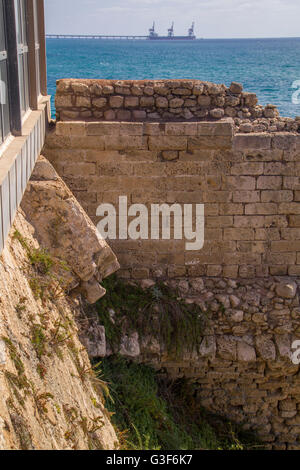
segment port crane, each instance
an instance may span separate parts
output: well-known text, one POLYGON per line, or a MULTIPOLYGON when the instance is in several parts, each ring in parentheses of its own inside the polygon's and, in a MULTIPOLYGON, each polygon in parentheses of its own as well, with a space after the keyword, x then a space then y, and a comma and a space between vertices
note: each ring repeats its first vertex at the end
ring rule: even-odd
POLYGON ((149 37, 152 38, 158 37, 158 35, 155 31, 155 22, 153 22, 153 24, 152 28, 149 29, 149 37))
POLYGON ((188 34, 190 38, 194 38, 195 36, 194 30, 195 26, 195 24, 193 21, 191 28, 189 28, 188 33, 188 34))
POLYGON ((168 29, 168 37, 170 38, 174 37, 174 23, 173 21, 171 28, 168 29))

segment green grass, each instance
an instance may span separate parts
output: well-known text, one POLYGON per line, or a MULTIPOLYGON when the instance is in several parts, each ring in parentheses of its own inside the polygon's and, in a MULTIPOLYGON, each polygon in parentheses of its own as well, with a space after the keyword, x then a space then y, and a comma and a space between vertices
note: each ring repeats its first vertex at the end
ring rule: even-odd
POLYGON ((128 284, 114 276, 102 282, 107 291, 106 297, 97 302, 96 307, 100 321, 105 328, 107 339, 110 345, 117 353, 123 333, 129 334, 137 331, 141 337, 154 337, 158 339, 160 344, 164 345, 170 355, 179 357, 184 349, 191 351, 199 347, 202 337, 203 329, 206 322, 206 317, 197 305, 189 305, 180 299, 177 291, 171 289, 161 282, 150 289, 144 290, 139 286, 128 284), (111 318, 110 310, 115 312, 114 318, 111 318))
POLYGON ((102 378, 107 381, 110 389, 111 398, 106 398, 106 406, 109 412, 113 413, 112 420, 118 431, 124 449, 160 450, 188 450, 211 449, 238 450, 252 448, 254 441, 251 436, 243 436, 235 426, 219 418, 208 416, 199 405, 198 401, 194 398, 192 386, 183 381, 179 381, 171 385, 158 378, 154 370, 147 366, 130 362, 122 358, 116 356, 102 361, 102 378))
MULTIPOLYGON (((48 251, 42 248, 37 248, 33 247, 30 241, 24 237, 22 235, 18 230, 15 230, 13 238, 18 241, 26 252, 29 265, 32 269, 29 281, 29 284, 36 299, 46 300, 47 297, 51 297, 52 300, 59 296, 62 290, 67 291, 68 287, 64 280, 64 276, 61 274, 65 271, 70 271, 70 269, 65 261, 52 257, 48 251)), ((25 306, 18 305, 17 309, 19 316, 25 306)))

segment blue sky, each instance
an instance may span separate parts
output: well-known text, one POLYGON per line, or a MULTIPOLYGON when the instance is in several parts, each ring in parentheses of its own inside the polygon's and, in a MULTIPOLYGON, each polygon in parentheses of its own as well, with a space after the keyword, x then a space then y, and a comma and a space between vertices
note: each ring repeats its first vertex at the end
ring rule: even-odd
POLYGON ((180 34, 186 33, 192 22, 196 22, 196 33, 198 37, 213 38, 254 37, 284 37, 295 36, 300 37, 300 0, 45 0, 46 14, 46 25, 48 33, 83 34, 133 34, 142 35, 146 34, 154 19, 156 21, 158 33, 165 33, 171 22, 175 21, 175 33, 180 34))

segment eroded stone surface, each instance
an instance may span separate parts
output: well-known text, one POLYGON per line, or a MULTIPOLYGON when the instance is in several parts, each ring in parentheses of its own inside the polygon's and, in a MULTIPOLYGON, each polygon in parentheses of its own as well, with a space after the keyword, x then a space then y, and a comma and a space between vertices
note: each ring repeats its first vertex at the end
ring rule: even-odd
POLYGON ((237 131, 247 133, 265 131, 273 132, 282 131, 299 132, 300 121, 292 119, 280 117, 276 106, 269 104, 265 107, 259 104, 256 94, 243 91, 243 85, 233 82, 229 88, 222 84, 217 84, 195 80, 148 80, 140 81, 93 80, 58 80, 55 102, 58 120, 65 121, 72 119, 79 120, 88 118, 94 120, 148 120, 170 121, 211 119, 218 120, 226 116, 234 119, 235 126, 237 131), (108 101, 106 95, 110 95, 108 101))
POLYGON ((32 178, 28 184, 27 190, 22 201, 22 207, 31 223, 35 228, 35 233, 42 246, 58 259, 64 260, 69 269, 64 274, 63 270, 61 275, 67 277, 70 290, 78 286, 90 303, 94 303, 106 293, 99 283, 103 279, 119 269, 119 264, 114 254, 105 241, 101 239, 99 233, 68 188, 58 176, 51 164, 41 156, 36 165, 32 178))
MULTIPOLYGON (((80 307, 77 301, 73 301, 67 296, 62 287, 56 290, 56 295, 41 297, 37 296, 32 282, 37 274, 34 267, 30 267, 27 250, 14 235, 16 230, 29 245, 37 250, 43 249, 34 235, 36 229, 27 220, 23 211, 19 210, 1 257, 0 270, 0 400, 0 450, 71 450, 75 448, 79 450, 86 450, 90 448, 113 449, 118 445, 116 435, 103 404, 101 390, 96 391, 90 375, 91 365, 87 354, 78 338, 78 329, 74 319, 79 317, 80 307), (90 431, 95 426, 95 422, 104 424, 94 433, 85 431, 84 422, 90 431)), ((39 273, 39 282, 49 281, 39 273)))

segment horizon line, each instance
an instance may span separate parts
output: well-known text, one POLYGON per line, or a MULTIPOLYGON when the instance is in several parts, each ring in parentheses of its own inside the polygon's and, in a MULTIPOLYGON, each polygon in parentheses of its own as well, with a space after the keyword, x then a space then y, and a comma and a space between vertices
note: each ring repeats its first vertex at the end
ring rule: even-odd
MULTIPOLYGON (((251 39, 300 39, 300 36, 264 36, 248 37, 244 36, 246 37, 196 37, 196 40, 222 40, 251 39)), ((113 36, 120 37, 124 36, 124 37, 128 36, 128 37, 132 36, 141 37, 147 37, 146 35, 130 34, 121 34, 121 35, 109 33, 110 34, 96 33, 60 33, 46 32, 46 38, 49 34, 49 36, 55 35, 72 36, 102 36, 113 36)), ((75 39, 77 38, 72 38, 75 39)))

